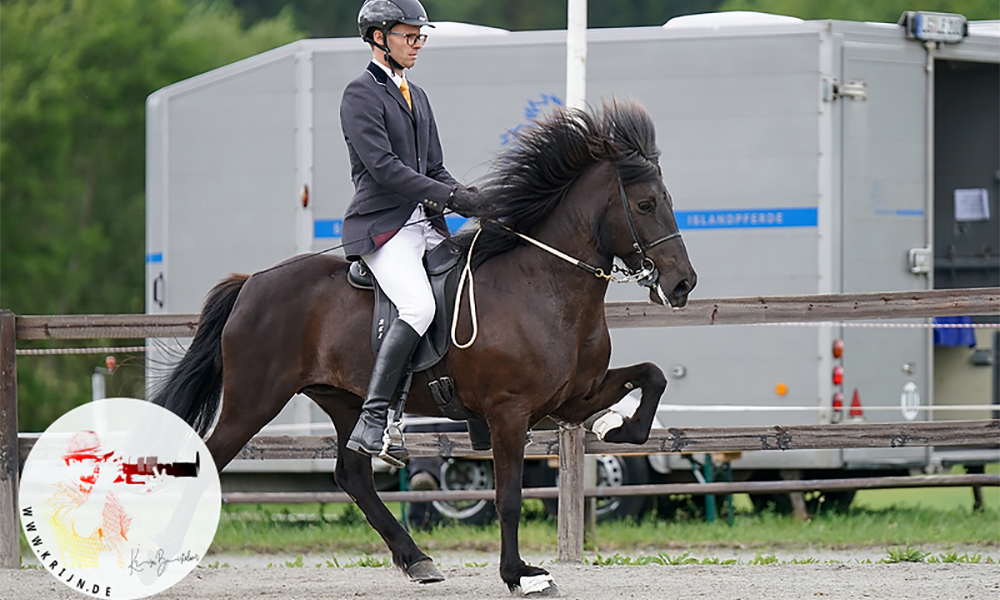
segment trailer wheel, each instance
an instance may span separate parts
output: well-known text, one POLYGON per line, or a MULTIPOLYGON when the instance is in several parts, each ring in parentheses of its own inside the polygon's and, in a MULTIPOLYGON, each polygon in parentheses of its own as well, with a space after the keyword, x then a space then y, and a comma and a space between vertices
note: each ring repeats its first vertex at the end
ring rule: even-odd
MULTIPOLYGON (((496 519, 496 510, 493 502, 486 500, 471 500, 467 501, 435 501, 423 503, 410 503, 407 515, 410 526, 420 529, 429 529, 440 523, 448 521, 456 521, 463 524, 478 525, 490 523, 496 519)), ((447 459, 440 467, 440 488, 444 490, 488 490, 494 488, 494 477, 492 461, 484 460, 447 459)))
MULTIPOLYGON (((447 459, 441 467, 441 488, 445 490, 489 490, 494 488, 494 475, 492 462, 483 460, 463 460, 447 459)), ((486 500, 472 500, 470 501, 434 501, 430 503, 434 510, 442 516, 466 524, 480 525, 492 522, 496 517, 494 502, 486 500)))

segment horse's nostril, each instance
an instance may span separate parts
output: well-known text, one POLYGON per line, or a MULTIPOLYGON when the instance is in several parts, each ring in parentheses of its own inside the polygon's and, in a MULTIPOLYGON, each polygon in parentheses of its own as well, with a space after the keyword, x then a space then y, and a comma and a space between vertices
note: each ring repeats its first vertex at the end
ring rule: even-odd
POLYGON ((682 297, 686 295, 691 291, 693 287, 688 279, 684 279, 676 285, 673 291, 674 297, 682 297))

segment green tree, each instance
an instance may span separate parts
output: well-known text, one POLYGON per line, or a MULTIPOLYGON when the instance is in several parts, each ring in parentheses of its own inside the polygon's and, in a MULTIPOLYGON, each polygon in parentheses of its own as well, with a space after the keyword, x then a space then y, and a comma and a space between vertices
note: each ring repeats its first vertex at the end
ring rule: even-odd
MULTIPOLYGON (((566 0, 429 0, 421 0, 432 20, 464 22, 513 30, 533 30, 566 28, 566 0)), ((357 35, 356 18, 363 0, 234 0, 234 4, 249 24, 277 15, 282 11, 291 11, 298 27, 313 37, 348 37, 357 35)), ((674 16, 714 11, 723 0, 603 0, 589 2, 588 13, 590 28, 661 25, 674 16)))
POLYGON ((799 17, 807 20, 824 19, 832 19, 857 21, 896 22, 904 11, 911 10, 919 10, 956 13, 964 15, 970 20, 991 20, 1000 19, 1000 2, 996 0, 876 0, 868 2, 853 0, 726 0, 719 10, 746 10, 799 17))
MULTIPOLYGON (((225 2, 191 4, 183 0, 12 0, 4 3, 0 17, 0 204, 0 305, 19 314, 117 313, 143 312, 144 262, 145 99, 153 91, 180 80, 300 38, 287 14, 243 28, 238 13, 225 2)), ((97 360, 84 357, 22 358, 18 369, 20 396, 19 420, 23 431, 41 428, 68 408, 89 399, 89 373, 97 360)), ((141 378, 135 376, 127 391, 141 394, 141 378)))

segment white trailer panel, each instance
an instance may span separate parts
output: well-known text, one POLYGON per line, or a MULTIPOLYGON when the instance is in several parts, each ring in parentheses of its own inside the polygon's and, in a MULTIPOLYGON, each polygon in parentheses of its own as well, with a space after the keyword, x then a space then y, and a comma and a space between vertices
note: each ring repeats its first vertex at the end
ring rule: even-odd
MULTIPOLYGON (((656 121, 663 170, 699 280, 696 296, 706 297, 912 290, 932 287, 930 275, 910 272, 909 249, 931 248, 934 234, 933 81, 928 65, 986 63, 982 78, 994 77, 1000 58, 1000 34, 977 32, 959 44, 928 50, 894 25, 787 21, 743 26, 593 30, 589 32, 587 99, 592 106, 612 97, 637 98, 656 121)), ((340 221, 353 192, 338 113, 342 90, 363 68, 371 53, 359 39, 304 40, 160 90, 149 98, 147 249, 147 312, 195 313, 208 289, 229 272, 261 270, 295 253, 339 246, 340 221), (309 206, 302 207, 302 187, 309 187, 309 206)), ((856 388, 866 409, 898 406, 903 385, 914 383, 926 404, 932 399, 933 356, 929 330, 748 327, 615 330, 613 364, 653 360, 672 379, 663 401, 668 404, 790 407, 786 411, 660 412, 661 421, 672 425, 816 423, 832 420, 831 343, 836 336, 846 340, 844 393, 848 405, 856 388)), ((462 181, 474 182, 517 130, 562 101, 565 72, 565 32, 492 32, 488 35, 432 36, 411 76, 432 96, 449 170, 462 181)), ((896 449, 884 451, 750 453, 737 467, 820 468, 926 465, 925 450, 896 449)), ((305 431, 326 418, 299 398, 275 420, 305 431)), ((960 144, 976 126, 949 112, 951 143, 960 144)), ((986 85, 969 85, 954 97, 979 99, 1000 109, 986 85)), ((638 288, 613 288, 609 300, 644 298, 638 288)), ((868 410, 869 420, 901 420, 900 411, 868 410)), ((995 175, 988 173, 975 185, 988 185, 994 202, 999 193, 995 175)), ((955 167, 938 166, 954 185, 963 185, 955 167)), ((990 149, 999 144, 995 133, 982 139, 990 149)), ((993 276, 987 254, 984 282, 993 276)), ((995 208, 991 230, 1000 237, 995 208)))

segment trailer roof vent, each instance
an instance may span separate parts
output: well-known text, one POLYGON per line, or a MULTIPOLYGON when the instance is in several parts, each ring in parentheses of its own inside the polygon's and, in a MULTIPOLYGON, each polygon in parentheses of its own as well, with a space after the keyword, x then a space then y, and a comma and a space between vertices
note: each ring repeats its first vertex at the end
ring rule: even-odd
POLYGON ((788 24, 802 23, 803 20, 795 17, 750 11, 728 11, 726 12, 708 13, 678 16, 671 19, 662 26, 665 29, 702 28, 718 30, 725 27, 763 25, 788 24))
POLYGON ((510 30, 492 27, 458 22, 442 21, 433 23, 434 29, 428 33, 433 37, 469 37, 478 36, 499 36, 509 34, 510 30))

